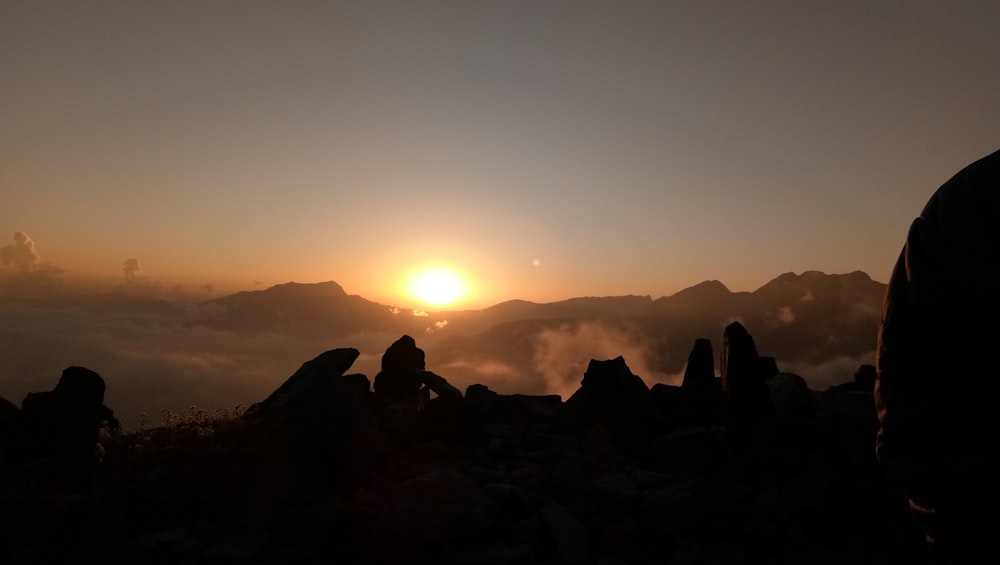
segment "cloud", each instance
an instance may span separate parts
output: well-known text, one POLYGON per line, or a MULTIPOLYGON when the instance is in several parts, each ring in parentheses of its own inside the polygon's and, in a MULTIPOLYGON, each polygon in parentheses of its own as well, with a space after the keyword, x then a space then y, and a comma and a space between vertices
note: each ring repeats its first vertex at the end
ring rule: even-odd
POLYGON ((36 251, 33 240, 26 233, 18 231, 13 234, 14 242, 4 247, 0 248, 0 263, 6 266, 12 265, 25 271, 31 270, 34 265, 39 261, 40 257, 36 251))
POLYGON ((425 328, 425 333, 433 333, 439 330, 445 328, 449 324, 448 320, 442 320, 436 322, 431 326, 425 328))
POLYGON ((555 328, 543 328, 535 339, 533 362, 535 369, 545 381, 547 394, 560 394, 565 400, 578 389, 591 359, 604 360, 623 356, 632 373, 638 375, 650 386, 658 382, 674 383, 676 376, 667 375, 652 369, 652 349, 641 333, 625 325, 599 321, 566 322, 555 328))
POLYGON ((791 306, 783 306, 778 309, 776 315, 776 319, 784 323, 793 323, 796 319, 796 315, 794 311, 791 306))
POLYGON ((812 390, 825 390, 831 386, 850 381, 858 368, 863 364, 874 364, 875 351, 873 350, 857 356, 840 356, 818 363, 807 363, 796 360, 780 363, 783 371, 797 374, 803 377, 812 390))
POLYGON ((122 268, 123 271, 127 280, 137 279, 137 273, 142 272, 138 258, 129 258, 124 261, 122 268))

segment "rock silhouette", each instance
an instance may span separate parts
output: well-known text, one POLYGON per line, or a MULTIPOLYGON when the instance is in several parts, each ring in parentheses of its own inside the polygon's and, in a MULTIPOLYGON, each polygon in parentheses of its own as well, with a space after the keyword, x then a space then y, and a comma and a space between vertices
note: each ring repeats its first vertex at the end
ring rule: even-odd
POLYGON ((3 563, 88 561, 113 564, 142 562, 283 563, 287 562, 529 564, 765 563, 918 562, 918 537, 907 519, 905 499, 878 475, 870 447, 876 425, 871 396, 852 390, 811 391, 798 379, 781 374, 764 381, 751 337, 731 331, 724 367, 738 394, 747 373, 758 376, 765 392, 774 395, 771 417, 757 435, 766 439, 733 449, 737 434, 683 405, 690 392, 718 389, 709 340, 694 345, 690 380, 680 387, 647 384, 630 370, 624 357, 591 361, 573 396, 500 394, 481 384, 470 385, 463 395, 425 367, 424 354, 406 335, 388 347, 373 393, 366 376, 348 373, 359 352, 352 348, 332 349, 305 363, 275 391, 240 417, 114 436, 93 479, 93 497, 62 500, 28 488, 29 475, 5 472, 0 507, 27 510, 0 513, 0 528, 13 542, 0 548, 3 563), (402 436, 394 401, 418 403, 408 422, 414 431, 402 436), (55 531, 42 525, 68 515, 90 527, 55 531), (434 389, 437 398, 422 398, 423 388, 434 389), (812 410, 796 409, 804 398, 812 410))
POLYGON ((740 322, 733 322, 725 328, 721 367, 722 387, 726 397, 727 425, 741 435, 751 434, 761 420, 765 419, 773 413, 773 403, 765 381, 765 376, 770 370, 771 363, 762 362, 758 354, 752 336, 740 322))
POLYGON ((98 430, 103 424, 118 429, 119 424, 112 411, 103 404, 105 383, 98 373, 83 367, 72 366, 65 369, 56 386, 49 392, 29 393, 22 402, 13 443, 13 456, 18 460, 52 459, 71 465, 85 465, 93 459, 98 430))
POLYGON ((707 338, 697 338, 688 359, 682 382, 682 387, 685 393, 683 400, 684 405, 681 409, 686 412, 691 423, 705 425, 719 422, 722 398, 720 382, 715 373, 715 360, 711 341, 707 338))

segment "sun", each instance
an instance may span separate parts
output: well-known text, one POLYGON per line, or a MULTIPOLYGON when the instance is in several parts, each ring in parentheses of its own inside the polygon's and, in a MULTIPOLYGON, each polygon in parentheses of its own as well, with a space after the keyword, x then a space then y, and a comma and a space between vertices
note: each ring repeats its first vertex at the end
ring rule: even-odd
POLYGON ((409 279, 407 285, 408 294, 426 304, 433 306, 444 306, 455 302, 465 297, 468 291, 464 278, 454 270, 442 267, 434 267, 420 270, 414 273, 409 279))

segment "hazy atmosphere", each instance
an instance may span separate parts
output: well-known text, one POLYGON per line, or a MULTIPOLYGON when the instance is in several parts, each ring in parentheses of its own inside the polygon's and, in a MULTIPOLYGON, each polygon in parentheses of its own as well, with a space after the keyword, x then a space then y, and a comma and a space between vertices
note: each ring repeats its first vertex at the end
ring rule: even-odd
MULTIPOLYGON (((170 2, 14 2, 0 4, 0 306, 3 310, 0 393, 13 399, 51 384, 68 364, 86 365, 106 376, 110 404, 132 415, 165 407, 224 406, 257 400, 308 359, 330 347, 360 347, 357 370, 373 376, 383 349, 406 331, 428 350, 428 367, 463 385, 480 378, 508 391, 571 392, 588 359, 621 355, 649 382, 676 381, 694 336, 653 302, 636 305, 630 313, 553 308, 523 316, 501 315, 487 308, 516 298, 541 304, 585 296, 626 296, 651 302, 707 280, 721 281, 730 292, 755 291, 782 273, 865 273, 885 283, 910 222, 936 187, 966 164, 996 149, 1000 130, 999 5, 995 2, 774 3, 666 2, 170 2), (331 303, 366 309, 361 323, 303 331, 297 324, 336 324, 346 310, 297 310, 271 295, 253 308, 227 296, 239 291, 262 291, 290 281, 340 283, 331 303)), ((825 318, 808 318, 808 329, 827 349, 809 354, 782 346, 807 324, 799 312, 817 293, 812 278, 770 302, 759 300, 691 322, 716 341, 726 320, 757 320, 764 347, 786 352, 782 368, 803 372, 815 387, 848 379, 858 363, 872 361, 880 286, 830 292, 825 318), (834 313, 858 340, 849 344, 826 324, 834 313)))
MULTIPOLYGON (((999 7, 996 2, 456 2, 10 2, 0 5, 0 246, 17 246, 13 232, 23 232, 35 245, 30 261, 69 282, 83 278, 106 289, 129 276, 201 298, 281 283, 337 280, 347 291, 389 304, 420 305, 405 292, 409 274, 430 264, 462 274, 467 288, 461 305, 481 308, 510 298, 545 301, 585 295, 668 294, 707 279, 719 279, 734 290, 752 290, 784 271, 865 272, 885 282, 908 224, 933 190, 963 165, 996 149, 1000 124, 999 7)), ((9 279, 19 269, 7 254, 1 275, 9 279)))

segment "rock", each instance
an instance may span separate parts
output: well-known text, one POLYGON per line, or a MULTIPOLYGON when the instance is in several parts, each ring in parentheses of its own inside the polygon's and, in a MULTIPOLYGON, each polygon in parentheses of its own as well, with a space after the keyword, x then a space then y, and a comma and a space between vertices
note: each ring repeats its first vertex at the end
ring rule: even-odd
POLYGON ((444 378, 432 372, 424 370, 420 374, 420 382, 439 396, 437 397, 450 401, 461 401, 463 396, 460 390, 453 386, 444 378))
POLYGON ((417 347, 414 339, 408 335, 403 335, 386 349, 381 360, 381 370, 376 376, 374 382, 374 392, 378 400, 384 404, 390 404, 398 402, 415 403, 419 402, 419 393, 422 383, 420 375, 425 369, 425 355, 423 350, 417 347))
POLYGON ((725 328, 723 352, 721 364, 722 384, 726 399, 727 425, 740 436, 751 435, 759 421, 773 414, 774 408, 765 380, 761 362, 752 337, 742 324, 734 322, 725 328))
POLYGON ((817 401, 813 392, 809 388, 804 378, 792 373, 780 373, 765 381, 770 393, 775 413, 803 417, 808 417, 814 414, 817 401))
POLYGON ((0 470, 6 462, 8 458, 7 452, 14 435, 17 423, 20 416, 20 409, 14 404, 0 396, 0 470))
POLYGON ((713 472, 727 465, 730 460, 730 453, 721 429, 695 426, 688 426, 650 442, 648 455, 657 471, 678 480, 686 481, 701 478, 707 473, 713 472))
POLYGON ((714 355, 711 341, 706 338, 697 338, 689 355, 681 387, 687 390, 703 390, 713 388, 715 384, 715 366, 714 355))
POLYGON ((262 417, 300 410, 296 405, 305 401, 311 396, 325 390, 336 380, 341 380, 337 386, 360 396, 368 390, 368 379, 363 375, 351 375, 344 377, 344 373, 351 367, 361 353, 355 348, 342 348, 324 352, 312 360, 305 363, 290 377, 262 402, 253 405, 248 408, 245 415, 248 418, 262 417), (358 377, 362 378, 364 382, 363 388, 358 377))
POLYGON ((773 377, 779 374, 780 372, 775 358, 770 356, 759 356, 759 364, 761 375, 765 380, 773 377))
POLYGON ((383 542, 389 544, 436 544, 464 539, 487 530, 492 526, 496 517, 496 503, 472 481, 460 472, 444 468, 430 470, 400 484, 385 496, 383 522, 374 526, 383 542))
POLYGON ((710 425, 719 423, 722 403, 722 393, 719 380, 716 378, 714 356, 711 341, 705 338, 698 338, 695 343, 689 356, 682 383, 682 388, 686 394, 683 420, 687 423, 702 425, 710 425))
POLYGON ((604 425, 622 440, 641 432, 650 411, 650 397, 648 388, 641 378, 633 374, 627 366, 623 357, 619 356, 615 359, 602 361, 591 360, 580 387, 560 408, 558 417, 564 426, 573 433, 582 433, 591 427, 597 425, 604 425))
POLYGON ((540 513, 547 532, 554 544, 561 562, 568 564, 578 564, 587 562, 588 558, 587 535, 586 528, 582 523, 559 506, 546 506, 541 509, 540 513))
POLYGON ((306 363, 263 401, 250 407, 244 417, 250 437, 216 479, 209 482, 206 497, 215 501, 217 510, 235 519, 251 521, 271 519, 278 508, 318 497, 345 484, 361 482, 386 455, 389 449, 387 440, 379 431, 375 418, 366 401, 367 387, 360 386, 368 380, 355 375, 343 376, 360 353, 355 348, 329 350, 306 363))
POLYGON ((875 366, 870 364, 862 364, 854 374, 854 382, 858 389, 863 391, 870 392, 874 390, 877 375, 875 366))
POLYGON ((103 424, 118 429, 119 424, 112 411, 103 404, 105 383, 98 373, 84 367, 72 366, 65 369, 55 388, 47 392, 29 393, 23 401, 12 456, 24 460, 53 459, 74 465, 84 465, 93 462, 98 430, 103 424))

